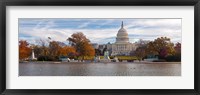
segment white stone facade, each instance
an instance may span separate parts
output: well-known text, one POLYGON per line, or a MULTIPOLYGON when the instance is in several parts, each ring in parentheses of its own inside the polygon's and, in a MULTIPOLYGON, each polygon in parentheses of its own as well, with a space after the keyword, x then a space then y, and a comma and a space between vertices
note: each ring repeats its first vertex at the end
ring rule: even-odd
POLYGON ((127 29, 124 29, 123 25, 123 21, 121 27, 119 30, 117 34, 116 41, 115 43, 111 44, 107 44, 107 50, 111 51, 110 54, 111 52, 111 56, 120 55, 130 55, 130 52, 136 50, 136 46, 137 47, 134 43, 130 43, 129 40, 128 34, 126 30, 127 29))
POLYGON ((112 44, 112 51, 111 56, 118 55, 129 55, 131 51, 135 50, 136 48, 136 46, 135 45, 131 43, 118 44, 114 43, 116 44, 112 44))

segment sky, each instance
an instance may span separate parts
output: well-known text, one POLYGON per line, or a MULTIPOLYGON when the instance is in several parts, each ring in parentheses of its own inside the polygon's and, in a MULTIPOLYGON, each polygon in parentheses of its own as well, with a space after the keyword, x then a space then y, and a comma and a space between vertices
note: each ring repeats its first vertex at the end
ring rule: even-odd
POLYGON ((129 36, 129 41, 132 43, 136 42, 140 39, 153 41, 155 39, 159 37, 166 37, 170 38, 173 43, 180 42, 181 44, 181 34, 182 36, 181 30, 182 28, 181 23, 181 19, 153 19, 147 18, 143 19, 139 18, 121 19, 108 19, 104 18, 100 19, 96 19, 90 18, 92 19, 80 18, 19 18, 18 22, 19 26, 19 40, 26 40, 30 43, 32 44, 36 44, 38 40, 42 39, 43 40, 47 40, 49 36, 52 40, 59 41, 63 42, 67 44, 68 42, 66 39, 69 37, 74 33, 78 32, 82 32, 91 42, 92 43, 105 44, 109 42, 113 44, 116 40, 116 36, 118 31, 121 27, 121 23, 123 20, 124 26, 124 27, 127 31, 129 36))

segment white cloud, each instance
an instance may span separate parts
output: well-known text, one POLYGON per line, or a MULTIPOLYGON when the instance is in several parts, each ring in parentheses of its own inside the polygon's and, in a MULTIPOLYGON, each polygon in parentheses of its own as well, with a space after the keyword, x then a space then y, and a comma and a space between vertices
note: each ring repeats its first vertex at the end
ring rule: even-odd
POLYGON ((83 28, 89 25, 91 23, 87 22, 85 23, 84 23, 77 27, 79 28, 83 28))
MULTIPOLYGON (((53 20, 47 21, 49 20, 40 20, 35 27, 28 27, 30 28, 24 27, 20 27, 20 29, 19 34, 23 36, 19 39, 22 39, 27 40, 33 43, 34 43, 34 40, 41 39, 46 39, 51 36, 52 40, 54 40, 58 41, 67 42, 66 39, 76 32, 83 32, 90 41, 94 43, 106 43, 109 41, 115 41, 115 38, 120 27, 120 24, 118 28, 106 29, 68 29, 64 28, 62 29, 50 28, 54 26, 55 26, 55 22, 53 20), (23 37, 24 36, 22 35, 31 36, 29 37, 23 37), (113 38, 112 40, 108 38, 113 38)), ((137 19, 133 21, 126 20, 124 23, 126 30, 127 28, 128 33, 130 36, 130 41, 135 41, 139 39, 152 40, 156 39, 158 37, 165 36, 171 38, 171 41, 176 42, 181 42, 181 19, 137 19), (141 26, 142 27, 137 27, 137 26, 141 26), (131 27, 135 27, 136 28, 131 28, 131 27), (153 27, 154 28, 149 28, 149 27, 153 27)), ((82 28, 83 28, 89 25, 90 24, 98 22, 98 20, 92 19, 92 21, 83 23, 79 26, 77 27, 82 28)), ((113 24, 115 20, 111 19, 99 24, 100 25, 106 25, 113 24)))
MULTIPOLYGON (((86 36, 88 38, 94 43, 107 43, 106 41, 106 38, 116 37, 118 30, 119 29, 110 29, 100 30, 82 29, 78 30, 66 29, 34 29, 34 30, 27 32, 25 30, 20 32, 20 34, 34 37, 34 38, 38 39, 38 38, 42 39, 46 39, 51 36, 52 40, 61 41, 67 41, 65 40, 73 34, 73 33, 78 32, 83 32, 86 36), (98 42, 101 41, 104 39, 105 39, 105 41, 103 42, 98 42)), ((130 36, 131 35, 141 35, 138 37, 134 37, 134 36, 129 39, 134 41, 138 39, 142 39, 151 40, 156 39, 158 37, 165 36, 171 38, 172 41, 181 41, 181 33, 180 31, 166 30, 158 29, 160 30, 148 30, 150 29, 145 30, 141 30, 129 29, 131 30, 127 30, 130 36), (145 36, 148 35, 147 37, 145 36)))
POLYGON ((128 25, 124 25, 128 28, 130 28, 136 26, 143 26, 144 28, 147 27, 162 28, 169 29, 167 28, 176 29, 180 29, 181 27, 181 19, 138 19, 133 22, 128 23, 128 25))

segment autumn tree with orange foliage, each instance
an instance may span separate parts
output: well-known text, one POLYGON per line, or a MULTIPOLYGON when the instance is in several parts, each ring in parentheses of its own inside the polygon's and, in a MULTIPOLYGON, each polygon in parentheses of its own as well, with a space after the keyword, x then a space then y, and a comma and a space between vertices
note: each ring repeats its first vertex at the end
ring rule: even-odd
POLYGON ((78 32, 73 34, 72 33, 71 37, 70 37, 67 39, 71 45, 72 46, 76 49, 76 51, 81 58, 82 56, 83 61, 84 59, 84 57, 87 56, 94 56, 95 54, 95 50, 90 43, 90 40, 86 38, 86 37, 82 32, 78 32))
POLYGON ((75 56, 76 52, 76 51, 74 47, 69 46, 66 46, 62 47, 62 48, 60 52, 61 52, 61 55, 68 56, 70 56, 70 54, 74 54, 75 56))
POLYGON ((95 54, 95 50, 92 46, 92 45, 86 42, 83 42, 82 47, 81 45, 82 49, 81 47, 80 50, 82 52, 79 52, 80 56, 82 56, 84 60, 85 55, 86 56, 94 56, 95 54))
POLYGON ((29 47, 29 43, 25 40, 20 40, 19 43, 19 58, 20 60, 24 60, 29 57, 30 57, 31 53, 31 48, 29 47))

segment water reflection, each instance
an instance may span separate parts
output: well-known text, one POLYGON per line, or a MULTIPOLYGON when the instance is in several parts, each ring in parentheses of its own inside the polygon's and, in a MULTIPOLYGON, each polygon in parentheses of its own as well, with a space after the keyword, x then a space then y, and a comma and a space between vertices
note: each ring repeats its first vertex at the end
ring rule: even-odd
POLYGON ((156 64, 154 63, 150 64, 136 63, 56 63, 46 62, 42 63, 38 62, 39 63, 20 63, 19 66, 19 75, 22 76, 180 76, 181 74, 181 64, 179 63, 160 63, 156 64))

